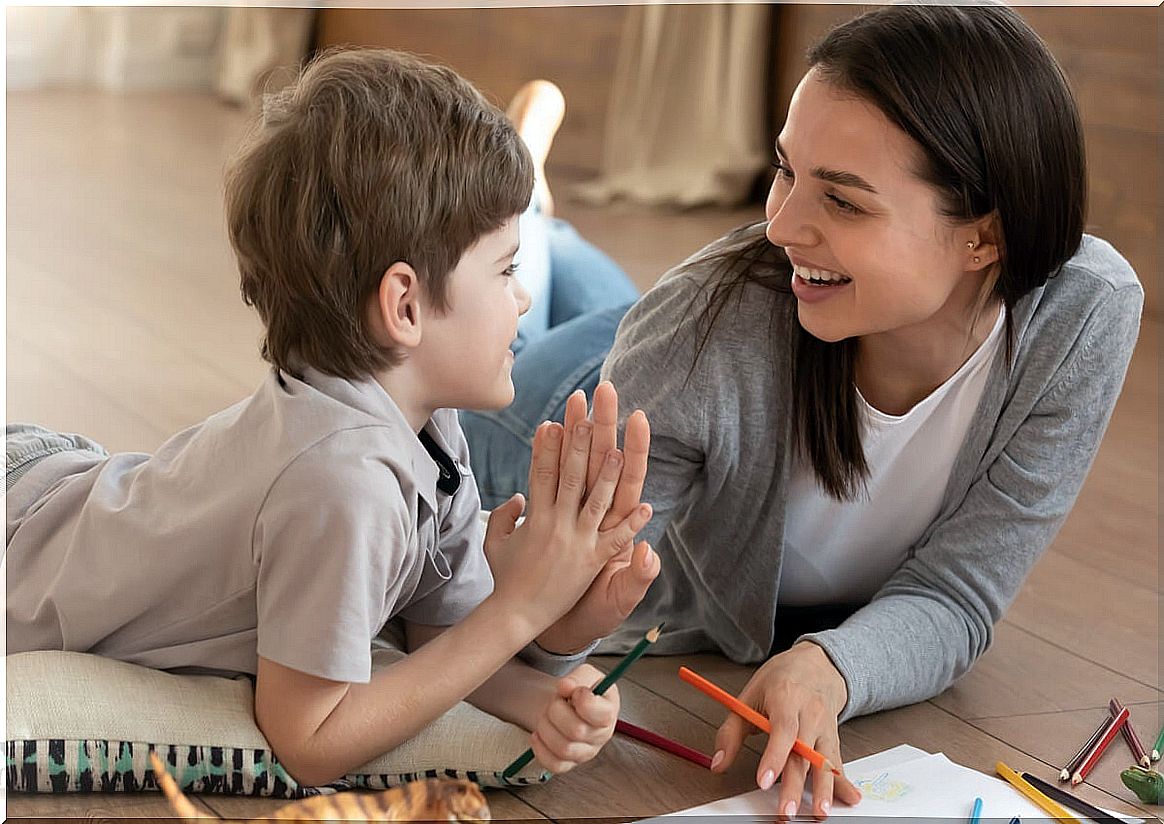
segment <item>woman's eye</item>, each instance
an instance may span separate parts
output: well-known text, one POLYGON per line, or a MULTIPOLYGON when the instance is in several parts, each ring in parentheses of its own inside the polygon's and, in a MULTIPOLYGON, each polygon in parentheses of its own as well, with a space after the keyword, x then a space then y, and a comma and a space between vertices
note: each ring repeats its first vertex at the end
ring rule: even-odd
POLYGON ((855 214, 861 211, 860 209, 854 205, 832 194, 827 194, 826 196, 838 210, 847 214, 855 214))
POLYGON ((515 275, 518 269, 519 265, 517 262, 512 263, 502 271, 502 274, 507 277, 511 277, 515 275))
POLYGON ((793 171, 779 159, 775 159, 771 164, 776 171, 776 177, 790 180, 793 179, 793 171))

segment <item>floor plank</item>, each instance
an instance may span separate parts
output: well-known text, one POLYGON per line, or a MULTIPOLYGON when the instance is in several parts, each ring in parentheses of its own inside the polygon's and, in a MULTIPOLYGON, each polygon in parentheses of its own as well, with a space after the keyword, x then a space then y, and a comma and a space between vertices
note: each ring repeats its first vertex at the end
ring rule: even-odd
MULTIPOLYGON (((128 794, 74 794, 46 795, 8 792, 6 798, 8 822, 33 819, 46 824, 45 819, 67 821, 83 819, 92 824, 130 819, 173 820, 174 816, 165 800, 158 793, 128 794)), ((204 814, 213 815, 213 811, 199 797, 195 796, 191 800, 204 814)))
MULTIPOLYGON (((204 804, 220 817, 236 819, 258 819, 269 818, 281 808, 291 803, 285 800, 220 796, 203 797, 204 804)), ((546 821, 545 817, 510 792, 500 789, 495 789, 485 792, 493 819, 499 821, 546 821)))
MULTIPOLYGON (((717 775, 675 756, 621 736, 616 736, 604 749, 601 757, 564 775, 556 776, 546 785, 533 786, 516 791, 524 801, 552 819, 607 817, 646 817, 698 805, 722 797, 755 789, 756 755, 745 752, 728 775, 717 775)), ((715 729, 635 683, 624 679, 619 684, 622 718, 700 749, 715 729)))
POLYGON ((1156 590, 1133 583, 1061 554, 1048 552, 1038 562, 1007 615, 1007 620, 1038 638, 1072 651, 1080 657, 1151 687, 1160 686, 1160 650, 1159 633, 1160 599, 1156 590))
POLYGON ((964 719, 1052 712, 1058 710, 1103 709, 1114 694, 1126 702, 1159 700, 1162 696, 1159 691, 1080 657, 1069 651, 1041 639, 1007 621, 997 624, 994 644, 962 679, 933 700, 934 704, 964 719))
POLYGON ((1120 399, 1089 476, 1070 515, 1051 549, 1120 579, 1160 592, 1159 555, 1159 367, 1160 321, 1145 318, 1120 399))

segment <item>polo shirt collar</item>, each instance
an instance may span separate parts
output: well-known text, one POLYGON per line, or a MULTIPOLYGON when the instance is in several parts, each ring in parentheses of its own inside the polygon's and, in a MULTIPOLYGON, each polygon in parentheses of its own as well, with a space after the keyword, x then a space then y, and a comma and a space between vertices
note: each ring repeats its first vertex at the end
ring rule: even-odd
MULTIPOLYGON (((417 491, 434 511, 438 511, 437 491, 443 475, 453 472, 459 472, 451 450, 435 421, 431 418, 424 424, 423 431, 429 436, 431 444, 443 454, 445 471, 415 432, 396 403, 384 388, 373 378, 353 380, 325 373, 309 366, 297 369, 304 383, 335 401, 364 413, 389 426, 394 440, 399 448, 398 454, 409 465, 417 491)), ((444 483, 450 482, 446 476, 444 483)))

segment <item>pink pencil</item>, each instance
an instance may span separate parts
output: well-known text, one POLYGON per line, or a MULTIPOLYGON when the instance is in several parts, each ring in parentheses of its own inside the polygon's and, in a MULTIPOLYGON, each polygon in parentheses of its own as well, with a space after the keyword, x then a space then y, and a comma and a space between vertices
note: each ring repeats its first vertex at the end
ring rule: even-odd
POLYGON ((711 768, 711 758, 703 753, 648 730, 619 719, 616 723, 616 731, 695 763, 707 769, 711 768))

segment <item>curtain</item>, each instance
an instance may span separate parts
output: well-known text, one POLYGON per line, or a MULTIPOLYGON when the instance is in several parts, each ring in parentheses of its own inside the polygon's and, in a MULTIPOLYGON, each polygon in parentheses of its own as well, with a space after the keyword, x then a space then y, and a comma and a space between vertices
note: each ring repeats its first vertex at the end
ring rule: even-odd
POLYGON ((277 91, 295 78, 301 61, 307 55, 315 10, 307 8, 229 7, 227 11, 216 91, 224 99, 247 106, 257 106, 262 93, 277 91))
POLYGON ((763 5, 650 5, 629 8, 616 65, 603 148, 601 178, 575 187, 575 196, 593 203, 604 203, 620 197, 648 204, 691 206, 703 204, 732 205, 745 200, 770 156, 766 123, 771 7, 763 5))

